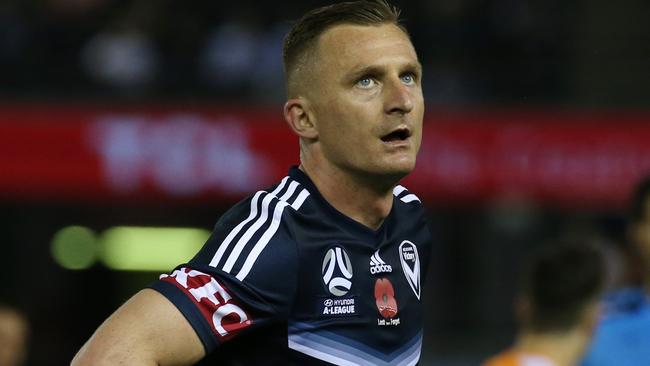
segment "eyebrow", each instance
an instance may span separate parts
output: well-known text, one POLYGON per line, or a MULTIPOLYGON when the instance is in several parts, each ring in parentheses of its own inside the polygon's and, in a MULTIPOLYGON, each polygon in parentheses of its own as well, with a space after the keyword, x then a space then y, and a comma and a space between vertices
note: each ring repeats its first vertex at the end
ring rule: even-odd
MULTIPOLYGON (((365 75, 383 75, 385 72, 385 68, 380 65, 371 65, 363 66, 359 65, 354 67, 352 72, 349 73, 350 79, 356 79, 361 77, 365 75)), ((408 62, 404 64, 399 66, 400 70, 412 71, 416 73, 421 74, 422 70, 422 64, 418 61, 413 62, 408 62)))

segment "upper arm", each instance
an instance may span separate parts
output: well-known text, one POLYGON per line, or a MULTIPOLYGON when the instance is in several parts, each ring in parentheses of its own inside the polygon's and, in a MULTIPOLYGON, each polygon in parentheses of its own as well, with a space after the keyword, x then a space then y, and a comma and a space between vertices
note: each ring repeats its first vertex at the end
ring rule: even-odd
POLYGON ((72 361, 72 365, 187 365, 195 363, 205 355, 205 350, 199 338, 189 323, 176 307, 166 298, 158 292, 151 289, 144 289, 136 294, 124 304, 101 325, 72 361))

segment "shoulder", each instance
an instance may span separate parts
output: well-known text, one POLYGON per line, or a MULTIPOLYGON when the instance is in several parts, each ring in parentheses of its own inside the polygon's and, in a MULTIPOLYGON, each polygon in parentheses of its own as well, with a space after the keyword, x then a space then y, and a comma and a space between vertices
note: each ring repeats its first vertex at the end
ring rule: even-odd
POLYGON ((287 176, 279 183, 266 189, 255 192, 236 204, 225 213, 218 221, 215 226, 215 231, 233 229, 238 226, 256 220, 261 223, 264 220, 278 220, 285 211, 298 211, 302 206, 310 194, 308 190, 299 183, 287 176))
POLYGON ((267 189, 258 191, 251 195, 234 206, 220 218, 215 227, 211 236, 197 256, 193 259, 193 263, 206 263, 210 266, 235 275, 242 281, 254 267, 262 268, 264 263, 275 266, 284 263, 290 263, 295 261, 295 244, 291 237, 291 229, 286 226, 286 213, 300 210, 310 193, 300 183, 286 176, 281 182, 267 189))
POLYGON ((585 365, 592 365, 599 364, 596 360, 614 359, 623 355, 632 361, 624 365, 635 364, 633 360, 646 359, 650 356, 650 351, 645 345, 650 344, 650 304, 641 289, 627 288, 608 294, 604 300, 605 314, 597 329, 592 343, 586 357, 585 365))
POLYGON ((387 223, 396 234, 408 239, 407 241, 418 247, 421 256, 427 264, 433 238, 428 217, 418 196, 410 191, 405 187, 401 185, 397 185, 393 190, 394 200, 392 216, 387 223))
POLYGON ((397 219, 401 222, 405 221, 417 222, 420 224, 426 224, 426 217, 423 205, 419 197, 414 193, 408 190, 405 186, 398 185, 393 189, 394 203, 394 208, 396 212, 397 219))
POLYGON ((603 297, 604 313, 605 316, 612 319, 627 315, 636 313, 644 308, 650 306, 646 295, 642 288, 634 287, 624 287, 608 293, 603 297))
POLYGON ((422 206, 421 200, 415 194, 411 192, 405 187, 401 185, 396 185, 393 190, 393 196, 402 204, 410 204, 414 206, 422 206))
POLYGON ((627 287, 607 293, 602 299, 603 316, 596 334, 596 339, 608 339, 613 335, 622 332, 627 333, 640 331, 647 334, 650 338, 650 303, 647 296, 641 288, 631 287, 627 287))

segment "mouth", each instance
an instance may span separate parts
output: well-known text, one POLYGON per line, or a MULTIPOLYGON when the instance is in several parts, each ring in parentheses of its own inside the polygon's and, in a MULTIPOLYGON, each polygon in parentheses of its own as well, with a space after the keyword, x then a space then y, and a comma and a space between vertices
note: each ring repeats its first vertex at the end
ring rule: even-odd
POLYGON ((406 141, 411 136, 411 132, 408 128, 404 127, 400 127, 381 137, 382 142, 392 143, 406 141))

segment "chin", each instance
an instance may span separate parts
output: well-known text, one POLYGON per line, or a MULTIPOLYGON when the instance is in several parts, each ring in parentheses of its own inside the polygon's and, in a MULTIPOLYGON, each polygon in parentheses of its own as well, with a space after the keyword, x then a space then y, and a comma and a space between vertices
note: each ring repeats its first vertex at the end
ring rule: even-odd
POLYGON ((403 158, 393 160, 386 163, 387 170, 396 174, 401 174, 405 176, 412 172, 415 168, 416 160, 414 157, 401 157, 403 158))
POLYGON ((387 178, 395 183, 397 182, 412 172, 415 166, 415 160, 411 161, 407 161, 393 162, 390 164, 386 164, 378 170, 377 175, 383 177, 387 178))

